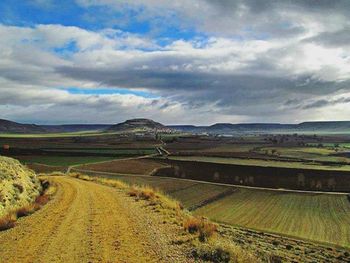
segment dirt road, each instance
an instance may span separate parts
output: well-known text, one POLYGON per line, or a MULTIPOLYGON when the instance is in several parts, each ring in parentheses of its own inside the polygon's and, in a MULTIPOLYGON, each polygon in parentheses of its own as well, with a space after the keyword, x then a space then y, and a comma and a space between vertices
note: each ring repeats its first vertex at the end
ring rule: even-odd
POLYGON ((134 201, 120 190, 106 186, 62 176, 50 179, 57 184, 58 188, 55 198, 44 207, 32 215, 19 220, 18 225, 14 228, 0 233, 0 262, 140 262, 184 262, 188 260, 181 255, 179 251, 169 251, 169 240, 163 236, 150 220, 141 205, 134 201))
MULTIPOLYGON (((158 156, 158 154, 151 154, 147 155, 144 155, 135 157, 121 158, 113 159, 105 161, 100 161, 96 162, 86 163, 88 165, 94 164, 107 163, 113 161, 118 161, 133 160, 149 158, 158 156)), ((71 165, 67 167, 66 174, 69 174, 73 168, 78 167, 83 165, 85 164, 74 164, 76 165, 71 165)))

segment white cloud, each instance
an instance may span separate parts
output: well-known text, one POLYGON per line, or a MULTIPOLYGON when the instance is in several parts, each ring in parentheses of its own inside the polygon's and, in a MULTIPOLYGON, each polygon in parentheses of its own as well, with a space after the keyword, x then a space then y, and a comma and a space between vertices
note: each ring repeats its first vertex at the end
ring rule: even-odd
POLYGON ((334 102, 341 92, 346 93, 350 88, 350 46, 344 43, 344 33, 341 39, 343 45, 324 44, 324 37, 342 31, 348 23, 342 10, 329 16, 322 9, 316 12, 303 5, 288 5, 289 9, 284 4, 266 4, 255 2, 256 6, 239 0, 233 4, 226 0, 216 4, 210 1, 138 1, 79 0, 82 6, 106 4, 122 10, 144 6, 143 19, 149 19, 153 14, 162 17, 184 16, 184 23, 193 22, 195 27, 210 36, 206 37, 195 37, 191 40, 177 39, 164 46, 160 45, 158 39, 109 28, 93 31, 71 26, 55 25, 37 25, 33 27, 20 27, 0 25, 0 100, 2 117, 43 120, 75 122, 116 122, 127 118, 145 116, 169 123, 204 123, 220 121, 286 121, 293 115, 293 120, 317 119, 321 118, 346 119, 349 113, 345 108, 350 103, 345 100, 341 103, 323 103, 324 97, 334 102), (158 100, 134 95, 95 95, 71 94, 59 87, 97 88, 102 87, 117 87, 150 91, 160 96, 158 100), (265 21, 266 15, 270 15, 271 21, 265 21), (312 107, 305 106, 314 103, 312 107))

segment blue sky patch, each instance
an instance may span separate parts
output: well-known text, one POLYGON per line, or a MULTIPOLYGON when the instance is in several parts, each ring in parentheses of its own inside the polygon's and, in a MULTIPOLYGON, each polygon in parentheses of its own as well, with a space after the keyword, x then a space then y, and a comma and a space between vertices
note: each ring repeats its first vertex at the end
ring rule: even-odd
POLYGON ((138 96, 146 98, 158 98, 160 97, 152 93, 145 91, 132 90, 120 88, 89 88, 89 89, 74 87, 71 87, 67 88, 60 88, 60 89, 67 91, 71 94, 75 94, 94 95, 109 95, 116 94, 127 95, 129 94, 138 96))

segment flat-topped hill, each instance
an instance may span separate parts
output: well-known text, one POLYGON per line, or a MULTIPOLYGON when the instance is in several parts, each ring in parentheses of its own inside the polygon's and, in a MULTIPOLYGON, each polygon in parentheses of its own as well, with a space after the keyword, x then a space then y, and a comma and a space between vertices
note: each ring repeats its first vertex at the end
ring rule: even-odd
POLYGON ((160 123, 154 121, 149 119, 139 118, 137 119, 133 119, 127 120, 124 122, 114 125, 107 129, 107 131, 127 131, 146 130, 164 130, 168 129, 168 128, 160 123))

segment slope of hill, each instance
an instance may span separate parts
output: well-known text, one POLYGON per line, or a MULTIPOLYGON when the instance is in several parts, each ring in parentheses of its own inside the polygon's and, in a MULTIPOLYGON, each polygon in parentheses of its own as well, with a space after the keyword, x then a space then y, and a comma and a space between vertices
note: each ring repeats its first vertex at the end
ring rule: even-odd
POLYGON ((333 131, 342 130, 350 130, 350 121, 325 121, 321 122, 304 122, 297 125, 297 129, 302 130, 331 130, 329 131, 335 130, 333 131))
POLYGON ((153 121, 154 120, 139 118, 141 119, 131 119, 119 124, 113 125, 109 128, 106 130, 110 132, 113 131, 131 131, 144 130, 153 131, 157 130, 161 131, 164 130, 168 130, 170 129, 160 123, 153 121))
POLYGON ((343 132, 345 133, 350 131, 350 121, 336 121, 330 122, 324 121, 326 122, 305 122, 298 124, 291 124, 269 123, 242 123, 238 124, 226 123, 217 123, 210 126, 201 126, 185 125, 167 126, 175 129, 179 131, 198 133, 203 133, 203 132, 215 134, 234 133, 268 133, 301 132, 343 132))
POLYGON ((73 132, 92 131, 101 131, 106 129, 110 127, 112 125, 110 124, 67 124, 63 125, 41 125, 40 127, 44 128, 46 131, 47 132, 56 132, 54 133, 61 132, 73 132))
POLYGON ((5 214, 11 210, 22 207, 34 201, 39 194, 41 189, 40 183, 35 174, 30 170, 24 166, 20 164, 20 162, 14 159, 0 156, 0 217, 5 214))
POLYGON ((23 124, 15 122, 10 121, 8 120, 0 119, 0 133, 41 133, 45 132, 45 129, 44 128, 34 124, 23 124))
POLYGON ((7 120, 0 119, 0 133, 20 133, 24 134, 47 133, 79 132, 90 131, 102 131, 113 132, 120 131, 124 132, 129 131, 169 131, 174 130, 182 132, 199 133, 222 134, 249 133, 295 133, 312 132, 316 133, 321 132, 325 132, 350 133, 350 121, 333 121, 311 122, 305 122, 297 124, 263 123, 240 123, 236 124, 228 123, 217 123, 210 126, 180 125, 170 125, 166 126, 150 119, 139 118, 137 119, 131 119, 124 122, 113 125, 109 124, 76 124, 54 125, 46 125, 24 124, 14 122, 7 120))

